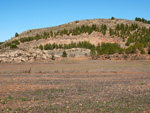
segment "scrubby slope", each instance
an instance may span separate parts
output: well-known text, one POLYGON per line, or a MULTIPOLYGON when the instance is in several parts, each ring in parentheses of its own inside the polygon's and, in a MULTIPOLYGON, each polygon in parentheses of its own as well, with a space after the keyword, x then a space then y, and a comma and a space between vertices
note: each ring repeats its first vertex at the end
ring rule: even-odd
MULTIPOLYGON (((150 45, 150 24, 148 24, 136 21, 119 19, 93 19, 91 20, 86 20, 76 21, 58 26, 47 28, 29 30, 22 33, 6 42, 2 44, 1 45, 2 48, 33 48, 38 48, 40 45, 40 49, 50 50, 54 49, 63 48, 63 49, 80 48, 94 49, 95 52, 95 49, 98 53, 102 54, 106 53, 107 54, 111 53, 112 54, 120 51, 120 49, 116 51, 112 50, 113 52, 101 52, 100 48, 98 46, 102 45, 104 43, 115 43, 119 45, 120 47, 124 49, 121 53, 122 53, 126 52, 127 54, 131 53, 135 53, 139 52, 136 50, 139 50, 141 54, 149 53, 148 52, 148 48, 150 45), (94 44, 90 47, 88 47, 84 45, 78 44, 85 41, 94 44), (73 41, 74 45, 70 45, 73 41)), ((115 49, 116 46, 111 47, 115 49)), ((108 45, 112 46, 111 44, 108 45)))

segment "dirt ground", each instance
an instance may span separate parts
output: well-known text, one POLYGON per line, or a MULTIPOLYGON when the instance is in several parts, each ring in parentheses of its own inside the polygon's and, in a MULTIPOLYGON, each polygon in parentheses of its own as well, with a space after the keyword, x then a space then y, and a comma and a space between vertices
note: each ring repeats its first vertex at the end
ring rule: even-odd
POLYGON ((4 113, 8 112, 13 113, 106 113, 150 113, 150 61, 111 61, 89 60, 70 60, 64 59, 59 61, 54 61, 47 63, 35 63, 31 64, 27 63, 21 64, 0 64, 0 113, 4 113))

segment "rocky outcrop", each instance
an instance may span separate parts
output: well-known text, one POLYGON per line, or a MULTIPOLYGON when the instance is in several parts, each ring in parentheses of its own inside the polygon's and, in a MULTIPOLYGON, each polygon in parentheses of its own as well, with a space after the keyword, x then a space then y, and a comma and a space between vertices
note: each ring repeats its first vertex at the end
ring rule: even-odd
MULTIPOLYGON (((18 49, 14 50, 0 50, 0 63, 9 63, 13 62, 17 63, 28 62, 50 62, 51 60, 58 59, 62 57, 62 52, 63 54, 64 49, 48 50, 31 49, 18 49)), ((67 54, 67 57, 81 57, 90 56, 90 50, 88 49, 75 48, 71 49, 65 50, 67 54)))
MULTIPOLYGON (((77 48, 73 48, 71 49, 65 49, 67 50, 61 49, 48 50, 32 49, 23 49, 9 50, 4 49, 0 50, 0 63, 21 63, 26 62, 30 63, 35 62, 49 62, 53 60, 56 60, 62 58, 62 55, 65 50, 67 54, 67 57, 77 57, 75 58, 82 57, 88 57, 92 55, 90 55, 90 51, 89 49, 77 48)), ((146 54, 145 55, 137 54, 115 54, 111 55, 104 55, 92 56, 92 59, 105 60, 150 60, 150 55, 146 54)))

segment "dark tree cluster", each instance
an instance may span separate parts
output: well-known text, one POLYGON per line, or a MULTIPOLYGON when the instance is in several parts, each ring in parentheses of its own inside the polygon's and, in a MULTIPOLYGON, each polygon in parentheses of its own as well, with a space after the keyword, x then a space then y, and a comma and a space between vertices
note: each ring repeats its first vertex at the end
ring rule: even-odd
POLYGON ((9 47, 12 48, 14 48, 10 46, 15 45, 15 46, 20 45, 19 41, 17 40, 13 40, 12 42, 8 42, 3 45, 3 48, 9 47))
MULTIPOLYGON (((144 44, 138 43, 135 44, 130 46, 126 49, 121 48, 118 44, 114 43, 103 43, 100 45, 99 43, 98 46, 96 46, 87 41, 85 41, 76 43, 73 42, 69 44, 57 44, 55 43, 51 44, 41 45, 40 44, 39 49, 44 50, 62 49, 66 49, 79 48, 83 48, 90 49, 91 51, 91 55, 97 55, 95 54, 99 55, 108 54, 113 54, 117 53, 121 54, 125 53, 128 54, 132 54, 137 53, 137 49, 138 50, 142 53, 140 54, 144 54, 146 53, 144 49, 144 44)), ((150 50, 149 48, 149 52, 150 54, 150 50)), ((150 44, 149 47, 150 49, 150 44)))
POLYGON ((51 30, 48 34, 48 32, 44 32, 44 34, 42 35, 37 34, 37 35, 32 37, 28 37, 20 38, 20 41, 21 43, 28 42, 35 40, 37 41, 41 39, 46 39, 54 36, 53 30, 52 32, 51 30))
POLYGON ((15 40, 11 42, 11 44, 18 45, 20 45, 19 41, 17 40, 15 40))
POLYGON ((130 46, 125 50, 126 54, 138 53, 137 52, 137 50, 139 50, 141 54, 145 54, 146 53, 144 49, 144 44, 140 43, 135 43, 135 44, 130 46))
POLYGON ((129 48, 124 52, 129 53, 136 53, 136 51, 137 49, 141 51, 141 54, 145 54, 144 48, 148 47, 150 44, 150 28, 148 29, 145 27, 139 27, 138 24, 134 24, 136 23, 129 25, 126 24, 126 25, 122 23, 123 24, 117 24, 115 29, 110 28, 109 31, 110 36, 117 36, 122 38, 124 42, 126 40, 127 40, 126 42, 126 46, 129 46, 129 48), (138 44, 143 45, 140 48, 136 45, 140 45, 138 44), (132 44, 130 48, 130 46, 131 42, 132 44))
POLYGON ((143 18, 136 17, 135 20, 136 21, 137 21, 150 24, 150 20, 147 20, 143 18))
POLYGON ((55 43, 51 44, 47 44, 43 46, 44 45, 40 45, 39 47, 42 51, 43 49, 46 50, 60 49, 65 49, 78 48, 85 48, 90 49, 95 48, 95 45, 88 42, 89 41, 85 41, 83 42, 75 43, 73 42, 69 44, 57 44, 55 43))
POLYGON ((40 36, 42 35, 37 34, 36 36, 32 37, 20 38, 20 41, 21 43, 28 42, 35 40, 38 41, 40 39, 47 39, 49 36, 50 35, 44 32, 44 35, 40 36))
POLYGON ((129 35, 128 37, 129 37, 127 41, 126 46, 129 46, 131 42, 132 43, 140 43, 144 44, 144 47, 148 47, 148 46, 150 43, 150 28, 148 29, 147 29, 144 27, 140 28, 138 28, 137 31, 136 31, 132 34, 129 35))
POLYGON ((84 33, 86 33, 90 34, 94 31, 98 32, 102 32, 104 36, 106 33, 107 27, 106 25, 96 26, 96 24, 94 24, 91 26, 83 25, 79 27, 77 27, 73 29, 69 30, 64 29, 56 32, 51 31, 48 33, 49 32, 44 32, 44 34, 42 35, 37 34, 36 36, 32 37, 28 37, 20 38, 20 42, 24 43, 25 42, 33 41, 34 40, 38 41, 40 39, 46 39, 51 37, 55 37, 59 35, 61 36, 65 35, 69 35, 72 34, 73 36, 80 35, 84 33))
POLYGON ((109 31, 110 36, 115 36, 122 37, 124 39, 132 33, 129 33, 137 29, 138 28, 138 24, 131 24, 130 26, 127 24, 122 24, 124 23, 120 24, 117 24, 115 29, 110 28, 109 31))
POLYGON ((132 45, 125 50, 126 54, 132 54, 137 52, 136 47, 133 45, 132 45))
POLYGON ((99 55, 108 54, 113 54, 117 53, 122 54, 124 51, 125 50, 121 48, 118 44, 114 43, 102 43, 101 46, 99 44, 96 48, 96 52, 97 51, 99 55))
POLYGON ((78 35, 82 35, 80 34, 86 33, 90 34, 94 31, 99 32, 100 31, 99 27, 94 24, 92 26, 82 25, 81 27, 77 27, 73 29, 69 30, 64 29, 64 30, 59 31, 55 34, 63 36, 64 35, 68 35, 72 34, 73 36, 78 35))
POLYGON ((73 42, 69 44, 62 44, 64 45, 60 44, 58 45, 54 43, 55 44, 47 44, 43 46, 44 45, 40 45, 39 47, 42 51, 43 49, 46 50, 60 49, 64 49, 79 48, 84 48, 89 49, 91 50, 91 54, 94 55, 97 53, 99 55, 108 54, 112 54, 117 53, 122 54, 124 51, 125 50, 121 48, 118 44, 114 43, 113 44, 109 43, 103 43, 100 45, 99 43, 98 46, 96 46, 87 41, 84 41, 82 42, 75 43, 73 42))
POLYGON ((12 44, 11 46, 10 44, 10 49, 14 49, 18 48, 17 45, 12 44))

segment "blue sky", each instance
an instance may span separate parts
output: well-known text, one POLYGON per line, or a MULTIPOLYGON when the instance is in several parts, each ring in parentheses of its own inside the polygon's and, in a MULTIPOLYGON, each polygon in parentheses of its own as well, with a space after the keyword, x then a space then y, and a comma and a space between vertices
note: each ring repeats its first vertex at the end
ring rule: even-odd
POLYGON ((55 26, 77 20, 89 19, 102 18, 110 18, 113 16, 116 18, 129 19, 134 21, 135 17, 139 17, 144 18, 150 20, 150 9, 149 4, 150 6, 150 0, 0 0, 0 41, 4 41, 9 39, 14 36, 16 32, 20 33, 27 30, 31 29, 47 27, 55 26))

